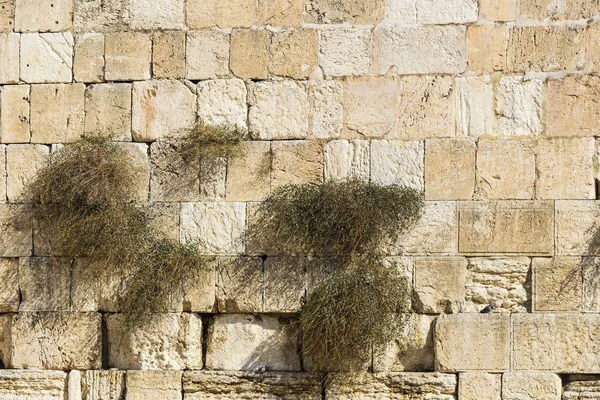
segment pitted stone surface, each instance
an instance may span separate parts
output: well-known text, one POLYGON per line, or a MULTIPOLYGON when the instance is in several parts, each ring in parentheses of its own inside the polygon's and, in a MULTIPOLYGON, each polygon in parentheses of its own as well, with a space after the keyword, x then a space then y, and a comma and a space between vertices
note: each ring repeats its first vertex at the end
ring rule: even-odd
POLYGON ((17 400, 64 400, 67 395, 67 373, 60 371, 11 370, 0 370, 0 397, 17 400))

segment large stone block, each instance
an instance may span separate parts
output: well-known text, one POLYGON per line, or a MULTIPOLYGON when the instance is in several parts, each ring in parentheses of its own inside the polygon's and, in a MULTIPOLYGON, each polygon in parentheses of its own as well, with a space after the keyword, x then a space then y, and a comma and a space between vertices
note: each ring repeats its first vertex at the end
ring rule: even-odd
POLYGON ((89 370, 81 373, 81 392, 83 400, 123 400, 125 395, 125 371, 120 371, 112 370, 108 371, 104 370, 89 370))
POLYGON ((197 87, 198 105, 198 115, 205 124, 214 125, 235 126, 242 129, 247 128, 247 95, 245 82, 240 79, 220 79, 216 80, 209 80, 200 82, 197 87))
POLYGON ((67 0, 15 0, 15 31, 20 32, 51 32, 68 30, 72 27, 73 5, 73 1, 67 0))
POLYGON ((298 29, 291 29, 279 32, 275 32, 272 37, 270 48, 270 56, 269 71, 274 75, 288 77, 294 79, 308 79, 318 64, 319 46, 318 30, 314 29, 308 29, 300 28, 298 29))
POLYGON ((268 257, 264 264, 264 312, 271 313, 296 313, 300 311, 302 305, 306 295, 307 285, 307 270, 310 266, 310 261, 300 257, 268 257))
POLYGON ((371 179, 374 183, 382 185, 390 185, 395 184, 413 188, 417 190, 423 190, 424 186, 424 143, 421 141, 401 141, 375 140, 371 142, 371 179))
POLYGON ((126 393, 125 400, 182 400, 182 378, 183 372, 179 371, 134 371, 127 371, 126 378, 126 393))
POLYGON ((600 259, 595 257, 586 257, 579 260, 583 279, 583 312, 600 312, 600 274, 597 272, 600 271, 600 259))
POLYGON ((142 80, 150 79, 150 75, 152 51, 152 43, 151 38, 148 34, 139 32, 112 32, 105 35, 105 79, 111 81, 119 81, 142 80))
POLYGON ((228 170, 226 184, 226 197, 227 201, 261 201, 269 194, 270 188, 271 143, 266 141, 250 141, 243 144, 243 153, 228 161, 228 170))
POLYGON ((76 141, 84 132, 84 122, 85 86, 82 82, 74 84, 44 85, 32 85, 31 90, 31 98, 30 102, 31 112, 30 120, 31 126, 31 142, 49 144, 76 141))
POLYGON ((12 33, 0 33, 0 53, 2 60, 0 63, 0 83, 15 83, 19 82, 19 76, 20 60, 19 55, 20 39, 20 35, 12 33))
POLYGON ((476 137, 493 133, 493 124, 494 120, 493 109, 493 88, 490 77, 485 76, 477 76, 459 77, 455 78, 456 102, 456 136, 467 136, 476 137))
POLYGON ((475 187, 475 169, 477 145, 472 139, 427 139, 425 145, 425 171, 424 175, 425 187, 425 198, 429 200, 467 200, 472 198, 475 187))
POLYGON ((592 201, 556 201, 556 254, 561 256, 566 255, 600 255, 600 202, 592 201))
POLYGON ((365 140, 354 140, 350 141, 344 140, 336 140, 325 143, 324 147, 324 176, 326 181, 331 180, 341 180, 353 178, 368 181, 370 176, 370 142, 365 140))
POLYGON ((131 141, 131 114, 132 86, 128 83, 109 83, 107 84, 98 84, 88 86, 85 94, 85 132, 87 133, 109 137, 115 140, 127 141, 131 141))
POLYGON ((148 157, 148 146, 144 143, 132 143, 125 142, 116 144, 122 150, 124 157, 134 172, 130 176, 129 188, 130 192, 130 199, 141 204, 147 202, 149 197, 150 177, 150 167, 148 157))
POLYGON ((488 73, 505 70, 506 64, 506 41, 507 33, 505 25, 489 25, 478 25, 470 26, 467 31, 468 41, 469 68, 474 71, 480 73, 488 73))
POLYGON ((381 24, 382 25, 392 26, 415 25, 417 20, 416 9, 416 0, 390 0, 386 2, 386 8, 385 17, 381 24))
POLYGON ((340 137, 343 127, 344 114, 343 110, 344 94, 343 84, 340 81, 329 80, 317 82, 311 86, 312 96, 312 121, 311 138, 325 139, 336 138, 340 137))
POLYGON ((221 28, 234 27, 250 27, 256 24, 257 18, 257 8, 254 0, 189 0, 186 4, 186 17, 187 25, 192 29, 196 29, 209 28, 217 26, 221 28))
POLYGON ((215 288, 217 310, 222 313, 258 313, 263 311, 263 264, 261 258, 249 257, 218 257, 216 264, 216 290, 215 288))
POLYGON ((455 313, 460 311, 465 301, 465 289, 467 270, 467 259, 462 257, 437 257, 425 258, 417 257, 414 262, 415 266, 415 308, 421 313, 427 314, 450 313, 455 313))
POLYGON ((131 20, 130 25, 132 29, 139 30, 162 29, 182 29, 185 25, 185 0, 132 0, 130 8, 130 14, 131 20))
POLYGON ((543 81, 536 79, 524 81, 522 77, 506 76, 501 78, 495 89, 494 99, 498 133, 504 136, 536 136, 541 134, 543 129, 542 119, 543 113, 543 81))
POLYGON ((221 31, 194 31, 188 33, 186 47, 186 78, 195 80, 210 79, 226 77, 230 76, 229 65, 230 35, 221 31))
POLYGON ((436 370, 444 372, 459 372, 475 370, 491 371, 504 371, 509 369, 510 320, 508 315, 467 313, 454 315, 440 315, 436 322, 434 340, 436 359, 436 370))
POLYGON ((373 36, 371 30, 364 29, 344 28, 325 30, 321 31, 319 63, 325 75, 330 76, 334 76, 363 75, 367 74, 370 66, 373 36))
POLYGON ((9 85, 3 87, 2 92, 0 108, 2 111, 0 114, 0 142, 5 143, 26 143, 30 141, 30 85, 9 85))
POLYGON ((166 141, 158 141, 150 145, 151 169, 151 181, 150 185, 151 200, 156 201, 179 202, 183 201, 187 202, 200 200, 200 173, 186 162, 180 153, 177 145, 166 141))
POLYGON ((67 373, 60 371, 11 370, 0 370, 0 397, 13 400, 63 400, 67 398, 67 373))
POLYGON ((562 383, 561 379, 558 375, 548 372, 508 372, 502 375, 502 400, 534 400, 538 399, 557 400, 561 400, 562 390, 562 383))
POLYGON ((282 371, 301 371, 300 359, 297 350, 297 333, 292 320, 281 317, 266 315, 255 315, 232 314, 232 315, 216 315, 209 327, 206 360, 206 368, 220 370, 259 370, 282 371))
POLYGON ((502 376, 501 374, 491 374, 483 372, 468 372, 459 374, 459 384, 458 395, 461 400, 478 400, 482 399, 491 400, 501 400, 502 376))
POLYGON ((84 1, 75 1, 74 14, 74 25, 77 30, 82 32, 97 31, 107 31, 124 30, 129 28, 130 19, 131 4, 130 0, 86 0, 84 1))
MULTIPOLYGON (((231 34, 230 53, 230 67, 233 74, 239 78, 250 79, 266 79, 268 76, 269 60, 269 49, 271 42, 271 32, 265 29, 234 29, 231 34)), ((220 0, 215 0, 221 3, 220 0)))
POLYGON ((323 164, 322 145, 318 142, 301 141, 277 141, 272 143, 272 158, 271 187, 274 189, 278 187, 290 184, 295 184, 320 183, 323 179, 323 164))
POLYGON ((600 130, 595 123, 600 116, 600 106, 595 100, 600 94, 600 77, 592 75, 583 75, 579 76, 568 76, 561 80, 554 79, 548 81, 547 98, 547 136, 594 136, 600 134, 600 130))
POLYGON ((423 24, 435 24, 439 25, 448 24, 463 24, 477 21, 478 17, 478 2, 473 0, 448 0, 444 1, 432 0, 417 0, 416 4, 417 22, 423 24))
POLYGON ((571 375, 563 387, 563 400, 570 400, 593 399, 598 397, 598 393, 600 393, 600 381, 597 380, 597 376, 593 375, 571 375))
POLYGON ((302 15, 306 1, 304 0, 257 0, 258 7, 257 11, 258 15, 258 25, 283 26, 299 26, 302 20, 302 15))
MULTIPOLYGON (((74 40, 72 34, 68 33, 44 33, 40 34, 34 33, 21 35, 20 51, 20 77, 22 81, 29 83, 49 83, 62 82, 67 83, 72 81, 73 54, 74 40)), ((7 36, 5 40, 6 49, 12 48, 12 36, 7 36)))
POLYGON ((10 32, 13 30, 14 22, 14 17, 15 7, 14 0, 0 0, 0 31, 6 31, 10 32))
POLYGON ((535 19, 540 20, 544 20, 549 17, 554 20, 560 19, 565 20, 578 20, 591 18, 598 13, 598 4, 587 0, 561 0, 557 1, 547 0, 524 0, 520 2, 520 17, 535 19))
POLYGON ((32 232, 32 207, 29 205, 18 205, 0 204, 0 257, 21 257, 31 255, 33 249, 32 232))
POLYGON ((18 259, 14 258, 0 258, 0 313, 9 313, 18 311, 20 301, 19 284, 19 266, 18 259))
MULTIPOLYGON (((600 37, 600 24, 592 24, 587 27, 586 44, 588 49, 593 49, 595 44, 597 43, 600 37)), ((594 51, 588 51, 587 54, 586 68, 588 71, 599 72, 600 70, 600 56, 594 51)))
POLYGON ((8 201, 14 203, 29 201, 31 200, 26 193, 28 186, 34 179, 38 171, 47 165, 49 161, 50 149, 48 146, 31 144, 12 144, 6 147, 6 165, 7 181, 6 185, 8 201))
POLYGON ((351 0, 342 2, 338 2, 329 0, 310 0, 308 4, 304 21, 306 23, 321 24, 338 24, 349 23, 353 25, 375 25, 383 20, 385 13, 385 0, 351 0))
POLYGON ((19 311, 32 312, 51 312, 70 311, 71 299, 70 295, 71 285, 71 260, 62 258, 30 257, 19 259, 19 287, 21 299, 19 311), (47 283, 52 281, 52 285, 47 283))
POLYGON ((512 0, 500 1, 494 0, 481 0, 479 3, 479 14, 482 19, 490 21, 498 21, 503 22, 516 20, 518 12, 518 0, 512 0))
POLYGON ((152 71, 155 78, 185 78, 185 56, 186 34, 184 31, 159 31, 154 33, 153 38, 152 71))
POLYGON ((553 236, 554 230, 554 207, 551 201, 497 201, 495 202, 460 202, 458 207, 459 217, 459 252, 464 253, 478 254, 487 253, 495 253, 552 254, 554 246, 553 236))
POLYGON ((104 78, 104 57, 105 39, 103 34, 99 33, 86 33, 77 36, 75 42, 73 68, 73 73, 75 81, 80 82, 101 82, 104 78))
POLYGON ((532 266, 534 277, 534 285, 533 290, 534 300, 533 305, 534 311, 549 312, 563 311, 582 312, 582 261, 580 257, 558 257, 553 259, 545 258, 534 258, 532 266))
POLYGON ((112 312, 120 312, 120 300, 124 293, 125 272, 121 271, 116 272, 104 265, 102 261, 97 261, 79 258, 74 261, 71 269, 70 282, 70 299, 72 311, 77 312, 91 312, 95 311, 112 312))

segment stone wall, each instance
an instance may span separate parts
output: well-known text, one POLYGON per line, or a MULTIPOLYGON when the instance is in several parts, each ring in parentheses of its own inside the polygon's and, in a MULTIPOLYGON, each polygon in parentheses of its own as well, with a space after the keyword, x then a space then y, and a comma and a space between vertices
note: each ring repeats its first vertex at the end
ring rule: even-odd
POLYGON ((600 398, 600 205, 597 194, 600 100, 600 19, 598 0, 113 0, 0 0, 0 387, 0 399, 22 400, 177 399, 415 399, 568 400, 600 398), (426 206, 422 221, 398 243, 385 244, 389 263, 407 271, 413 279, 416 311, 406 328, 409 343, 397 340, 360 375, 332 374, 325 381, 311 372, 300 355, 301 340, 292 328, 302 300, 319 279, 308 272, 305 259, 292 259, 293 271, 281 272, 282 254, 259 257, 258 245, 244 240, 258 203, 274 189, 288 183, 313 183, 350 177, 413 187, 425 192, 426 206), (185 241, 202 238, 206 252, 217 256, 210 274, 189 282, 164 313, 154 315, 144 328, 128 330, 117 301, 120 279, 100 283, 86 275, 86 260, 49 259, 42 233, 30 217, 16 224, 12 215, 33 213, 21 191, 57 146, 87 133, 113 134, 144 172, 134 184, 139 202, 152 201, 160 228, 171 238, 185 241), (254 132, 257 140, 247 143, 245 156, 189 183, 169 164, 171 148, 159 140, 192 126, 197 117, 209 124, 236 125, 254 132), (478 312, 490 303, 496 307, 490 315, 478 312))

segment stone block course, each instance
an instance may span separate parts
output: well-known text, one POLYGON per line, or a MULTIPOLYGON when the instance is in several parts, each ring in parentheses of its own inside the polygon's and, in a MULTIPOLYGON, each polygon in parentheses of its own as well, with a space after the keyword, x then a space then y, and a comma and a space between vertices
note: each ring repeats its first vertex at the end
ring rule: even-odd
POLYGON ((482 399, 495 400, 501 400, 502 378, 503 375, 499 374, 491 374, 483 372, 467 372, 459 374, 459 384, 458 395, 461 400, 478 400, 482 399))
POLYGON ((152 68, 153 76, 157 78, 185 78, 185 57, 186 33, 182 31, 160 31, 154 33, 152 39, 153 43, 152 64, 152 68))
POLYGON ((187 33, 186 52, 186 79, 198 80, 220 78, 228 77, 230 75, 229 68, 230 39, 229 34, 219 31, 192 31, 187 33))
POLYGON ((318 31, 314 29, 302 29, 291 29, 280 32, 275 32, 272 37, 270 48, 270 55, 269 70, 272 75, 287 77, 294 79, 308 79, 318 64, 319 42, 318 31))
POLYGON ((60 84, 32 85, 30 105, 31 142, 46 144, 69 142, 79 139, 84 132, 85 108, 85 86, 82 82, 73 84, 60 84))
POLYGON ((425 198, 429 200, 467 200, 472 198, 475 187, 475 169, 477 145, 473 140, 462 139, 428 139, 425 143, 425 198))
POLYGON ((26 143, 30 141, 30 85, 10 85, 2 87, 2 93, 0 101, 0 107, 2 111, 0 114, 0 142, 5 143, 26 143))
POLYGON ((76 36, 75 40, 74 53, 73 70, 74 80, 78 82, 102 82, 104 78, 104 59, 105 39, 103 34, 99 33, 88 33, 76 36))
POLYGON ((460 311, 465 300, 465 289, 467 269, 467 259, 462 257, 415 257, 415 303, 414 307, 421 313, 428 314, 451 313, 460 311))
MULTIPOLYGON (((20 79, 25 82, 30 83, 68 83, 72 81, 73 77, 73 57, 74 39, 71 33, 67 32, 65 33, 43 33, 39 34, 35 33, 22 34, 20 38, 20 79)), ((4 43, 2 43, 12 54, 16 54, 16 45, 13 34, 4 38, 4 43)), ((4 62, 10 63, 10 59, 4 62)))
POLYGON ((268 77, 269 59, 270 55, 269 50, 271 42, 271 32, 265 29, 234 29, 231 34, 230 51, 230 67, 233 74, 239 78, 250 79, 265 79, 268 77))
POLYGON ((109 83, 107 84, 97 84, 88 86, 85 93, 85 125, 84 129, 86 133, 99 135, 110 137, 115 140, 129 141, 132 139, 131 132, 131 115, 132 93, 132 85, 128 83, 109 83))
POLYGON ((532 400, 537 399, 560 400, 562 393, 562 382, 560 377, 556 374, 545 372, 508 372, 502 375, 502 399, 511 400, 532 400))
POLYGON ((145 80, 150 79, 151 68, 152 46, 151 37, 147 34, 139 32, 112 32, 105 35, 105 79, 111 81, 120 81, 145 80))

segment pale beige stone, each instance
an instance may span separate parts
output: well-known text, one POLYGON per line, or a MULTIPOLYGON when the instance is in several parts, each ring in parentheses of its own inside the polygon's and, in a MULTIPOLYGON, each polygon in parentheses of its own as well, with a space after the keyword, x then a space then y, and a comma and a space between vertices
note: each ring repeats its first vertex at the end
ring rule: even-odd
POLYGON ((258 0, 257 4, 258 4, 257 12, 258 16, 258 25, 283 26, 296 26, 300 25, 305 4, 305 0, 258 0))
POLYGON ((425 198, 429 200, 468 200, 473 196, 475 185, 476 144, 472 139, 427 139, 425 145, 425 198))
POLYGON ((583 278, 583 284, 582 288, 583 292, 583 312, 600 312, 600 274, 598 273, 600 266, 600 260, 596 257, 586 257, 579 260, 581 270, 583 278))
POLYGON ((220 370, 257 370, 264 369, 272 371, 300 371, 300 361, 296 347, 297 337, 291 325, 292 320, 282 317, 267 315, 256 315, 233 314, 229 315, 216 315, 209 328, 206 361, 206 368, 220 370))
POLYGON ((546 18, 568 20, 578 20, 590 18, 598 13, 598 4, 592 1, 586 0, 521 0, 520 5, 520 16, 523 18, 528 18, 540 20, 545 20, 546 18))
MULTIPOLYGON (((586 44, 588 49, 593 49, 596 44, 597 44, 600 37, 600 24, 592 24, 587 27, 586 44)), ((587 54, 586 69, 591 72, 600 72, 600 56, 594 51, 588 51, 587 54)))
POLYGON ((595 146, 593 138, 555 138, 539 141, 537 147, 537 174, 536 193, 538 198, 545 199, 595 199, 595 192, 593 158, 595 153, 595 146))
POLYGON ((319 63, 325 75, 332 76, 364 75, 368 73, 371 59, 372 44, 373 36, 371 30, 350 28, 340 28, 321 31, 320 46, 319 63))
MULTIPOLYGON (((74 39, 71 33, 44 33, 40 34, 34 33, 21 35, 20 48, 20 79, 25 82, 30 83, 67 83, 72 81, 73 53, 74 39)), ((4 45, 6 49, 14 45, 11 41, 12 37, 6 37, 4 45)), ((6 63, 11 63, 9 59, 6 63)))
POLYGON ((26 143, 30 141, 30 85, 9 85, 3 87, 2 91, 0 107, 2 111, 0 114, 0 121, 1 135, 0 142, 5 143, 26 143))
POLYGON ((0 145, 0 203, 7 203, 7 173, 6 152, 6 145, 0 145))
MULTIPOLYGON (((271 32, 265 29, 234 29, 231 34, 230 55, 230 67, 233 74, 239 78, 250 79, 265 79, 268 77, 269 57, 269 49, 271 41, 271 32)), ((223 4, 220 0, 218 4, 223 4)))
POLYGON ((585 39, 583 26, 568 25, 566 26, 517 26, 510 28, 507 55, 507 66, 509 70, 514 72, 533 71, 555 71, 562 70, 575 71, 583 68, 585 60, 584 43, 585 39))
POLYGON ((148 145, 141 143, 125 143, 118 143, 119 148, 122 149, 124 157, 128 163, 132 168, 134 172, 131 176, 130 187, 131 200, 140 203, 144 203, 148 201, 149 196, 150 174, 150 167, 148 157, 148 145))
POLYGON ((186 78, 194 80, 210 79, 227 77, 230 75, 229 66, 230 35, 221 31, 192 31, 187 34, 186 53, 186 78))
POLYGON ((63 400, 67 398, 67 373, 60 371, 13 370, 0 370, 0 397, 13 400, 63 400))
POLYGON ((598 396, 600 389, 600 382, 592 375, 573 375, 569 377, 569 381, 563 385, 563 400, 570 400, 593 399, 598 396))
POLYGON ((34 179, 38 171, 48 164, 50 152, 50 148, 44 145, 28 144, 12 144, 6 147, 7 179, 7 185, 6 185, 8 201, 15 203, 32 200, 26 193, 28 186, 34 179))
POLYGON ((155 78, 185 78, 185 55, 186 33, 183 31, 159 31, 154 33, 153 38, 152 71, 155 78))
POLYGON ((120 312, 120 307, 119 301, 124 293, 124 287, 125 273, 121 271, 117 272, 108 266, 104 265, 103 261, 99 261, 79 258, 75 260, 72 265, 71 271, 70 288, 70 298, 72 311, 77 312, 91 312, 95 311, 112 312, 120 312))
POLYGON ((493 86, 489 76, 481 76, 455 77, 456 111, 456 136, 467 136, 476 137, 493 133, 493 124, 494 120, 493 109, 493 86))
POLYGON ((216 80, 209 80, 200 82, 197 87, 198 105, 198 116, 206 125, 221 125, 231 127, 235 126, 242 129, 247 128, 247 95, 245 82, 240 79, 218 79, 216 80))
POLYGON ((186 313, 181 314, 167 313, 165 314, 151 314, 142 326, 132 328, 128 325, 124 314, 109 314, 105 316, 106 330, 108 345, 108 363, 111 368, 151 370, 169 370, 202 369, 202 322, 199 315, 186 313))
POLYGON ((84 106, 85 86, 82 82, 73 84, 43 85, 32 85, 31 90, 31 98, 30 102, 31 112, 30 120, 31 128, 31 142, 48 144, 74 141, 81 137, 84 132, 84 106))
POLYGON ((443 1, 437 0, 417 0, 416 4, 417 22, 421 24, 462 24, 476 22, 478 18, 478 1, 472 0, 447 0, 443 1))
POLYGON ((88 85, 85 96, 85 132, 87 133, 109 137, 115 140, 126 141, 131 141, 131 96, 132 88, 131 84, 125 83, 110 83, 106 84, 88 85))
POLYGON ((119 81, 142 80, 150 79, 150 72, 152 52, 152 42, 149 35, 141 32, 112 32, 105 35, 105 79, 111 81, 119 81))
POLYGON ((12 32, 14 25, 14 17, 15 7, 14 0, 0 0, 0 31, 5 32, 3 31, 12 32))
POLYGON ((308 3, 304 20, 305 23, 327 24, 336 24, 349 23, 353 25, 373 25, 382 21, 385 14, 385 0, 351 0, 343 2, 339 2, 328 0, 310 0, 308 3))
POLYGON ((183 372, 179 371, 138 371, 132 370, 127 372, 126 376, 127 386, 125 400, 182 400, 182 378, 183 372))
POLYGON ((102 352, 101 317, 100 313, 60 313, 19 313, 13 318, 10 339, 10 346, 11 356, 7 364, 10 368, 35 368, 60 370, 83 369, 102 369, 102 352))
POLYGON ((20 35, 12 33, 0 33, 0 54, 1 58, 0 67, 0 83, 6 84, 7 83, 15 83, 19 82, 19 76, 20 60, 19 56, 20 40, 20 35))
POLYGON ((559 80, 553 79, 548 81, 547 98, 547 136, 594 136, 600 134, 600 130, 595 123, 600 116, 600 106, 596 100, 600 94, 600 77, 592 75, 584 75, 580 76, 569 76, 559 80))
POLYGON ((97 31, 109 31, 124 30, 129 28, 131 7, 131 0, 87 0, 83 1, 75 1, 74 18, 74 25, 77 30, 82 32, 97 31))
POLYGON ((185 0, 132 0, 130 8, 130 25, 132 29, 139 30, 162 29, 181 29, 185 27, 185 0))
POLYGON ((483 399, 490 400, 501 400, 502 376, 501 374, 491 374, 483 372, 468 372, 459 374, 459 384, 458 395, 461 400, 479 400, 483 399))
POLYGON ((600 222, 600 203, 595 201, 556 201, 556 255, 600 255, 600 222))
POLYGON ((271 147, 271 143, 266 141, 250 141, 243 144, 243 153, 228 161, 228 170, 226 184, 226 197, 227 201, 263 201, 269 193, 270 189, 271 147))
POLYGON ((283 139, 305 139, 309 133, 310 105, 308 95, 307 86, 304 82, 286 81, 269 81, 253 83, 249 85, 249 129, 258 134, 259 138, 264 140, 283 139))
POLYGON ((419 313, 432 314, 437 314, 446 312, 451 313, 458 312, 462 307, 465 300, 465 289, 467 269, 467 259, 462 257, 432 257, 424 258, 418 257, 414 259, 415 267, 415 306, 419 313))
POLYGON ((304 258, 298 257, 268 257, 264 264, 264 312, 269 313, 299 313, 306 295, 307 285, 307 270, 310 266, 309 261, 304 258))
POLYGON ((492 202, 459 202, 458 208, 459 230, 459 252, 477 254, 486 253, 496 254, 500 253, 545 254, 553 254, 554 244, 553 236, 554 230, 554 206, 552 201, 494 201, 492 202))
POLYGON ((256 5, 254 0, 188 0, 186 4, 187 25, 192 29, 210 28, 217 26, 222 28, 233 27, 250 27, 256 23, 257 19, 257 12, 256 5))
POLYGON ((295 184, 320 183, 323 179, 323 165, 322 146, 319 142, 297 141, 277 141, 272 143, 272 157, 271 188, 274 189, 278 187, 290 184, 295 184))
POLYGON ((388 0, 386 3, 386 7, 385 18, 380 25, 416 25, 417 19, 416 0, 388 0))
POLYGON ((19 259, 19 288, 21 297, 20 312, 49 312, 70 311, 71 264, 71 260, 59 258, 35 257, 28 257, 19 259), (52 282, 51 286, 47 282, 52 282))
POLYGON ((494 111, 497 119, 497 130, 500 135, 505 136, 536 136, 541 134, 543 129, 543 82, 538 79, 533 79, 526 82, 522 77, 516 76, 505 76, 500 79, 499 83, 495 86, 494 101, 495 107, 494 111))
POLYGON ((84 400, 121 400, 123 395, 125 392, 125 371, 120 371, 112 370, 108 371, 102 370, 90 370, 82 372, 81 383, 81 389, 84 400))
POLYGON ((512 0, 500 1, 496 0, 480 0, 479 5, 479 14, 482 19, 492 21, 499 21, 503 22, 516 20, 518 12, 518 0, 512 0))
POLYGON ((321 81, 311 85, 312 97, 312 115, 311 138, 325 139, 336 138, 340 137, 343 127, 343 121, 344 115, 343 110, 344 92, 343 85, 340 81, 329 80, 325 81, 321 81))
POLYGON ((294 79, 307 79, 318 64, 319 42, 318 31, 315 29, 308 29, 301 28, 285 30, 273 33, 270 49, 269 71, 272 75, 287 77, 294 79))
POLYGON ((9 313, 18 311, 20 301, 19 286, 19 264, 17 259, 0 258, 0 313, 9 313))
POLYGON ((15 0, 15 23, 14 27, 16 32, 35 32, 39 31, 46 32, 52 32, 68 30, 72 27, 73 5, 73 0, 15 0))
POLYGON ((578 312, 582 312, 582 271, 581 258, 577 257, 558 257, 553 259, 545 258, 534 258, 532 266, 534 281, 533 291, 534 295, 534 301, 533 306, 535 311, 546 312, 569 311, 578 312))
POLYGON ((391 185, 395 184, 420 190, 424 190, 424 143, 420 141, 373 140, 371 143, 371 178, 372 182, 382 185, 391 185))
POLYGON ((504 70, 506 65, 506 49, 507 31, 505 25, 489 25, 480 25, 470 26, 467 31, 468 39, 469 68, 473 71, 480 73, 487 73, 504 70))
POLYGON ((162 137, 166 137, 180 133, 184 130, 192 128, 196 120, 197 98, 194 88, 189 86, 184 82, 176 80, 153 80, 133 83, 132 104, 132 133, 134 141, 152 142, 162 137))
POLYGON ((370 142, 365 140, 354 140, 350 141, 344 140, 336 140, 325 143, 324 147, 324 176, 326 181, 333 180, 341 180, 354 178, 368 181, 370 174, 370 142))
POLYGON ((476 197, 484 199, 533 199, 534 191, 536 175, 536 163, 534 143, 528 140, 491 140, 479 139, 477 150, 477 178, 476 197))
POLYGON ((76 37, 74 51, 73 72, 75 81, 80 82, 101 82, 104 78, 104 54, 105 42, 104 35, 100 33, 85 33, 76 37))
POLYGON ((32 236, 32 207, 29 205, 18 205, 0 204, 0 257, 22 257, 31 255, 33 247, 32 236))
POLYGON ((241 313, 248 312, 258 313, 263 311, 263 291, 262 287, 263 279, 262 261, 258 258, 248 257, 221 257, 217 260, 216 269, 216 302, 218 311, 224 313, 241 313))

